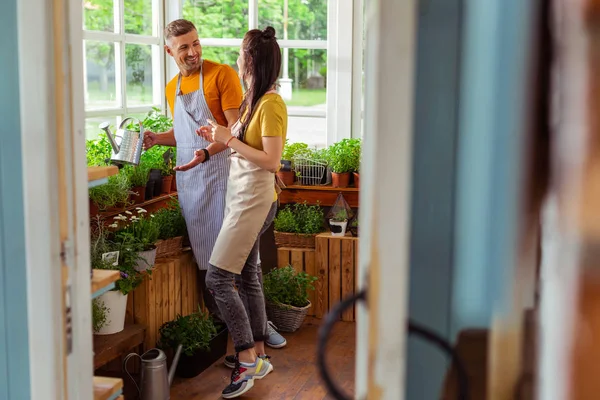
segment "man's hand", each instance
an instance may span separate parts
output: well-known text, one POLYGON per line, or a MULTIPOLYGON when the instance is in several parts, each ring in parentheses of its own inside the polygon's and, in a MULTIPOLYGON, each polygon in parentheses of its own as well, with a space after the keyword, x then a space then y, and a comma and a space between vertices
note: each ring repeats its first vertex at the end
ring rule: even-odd
POLYGON ((200 150, 196 150, 195 153, 195 157, 189 162, 188 163, 174 168, 175 171, 186 171, 193 168, 202 163, 205 161, 205 155, 204 151, 200 150))
POLYGON ((144 133, 144 137, 143 146, 144 150, 147 150, 158 144, 158 138, 156 133, 149 131, 145 131, 144 133))

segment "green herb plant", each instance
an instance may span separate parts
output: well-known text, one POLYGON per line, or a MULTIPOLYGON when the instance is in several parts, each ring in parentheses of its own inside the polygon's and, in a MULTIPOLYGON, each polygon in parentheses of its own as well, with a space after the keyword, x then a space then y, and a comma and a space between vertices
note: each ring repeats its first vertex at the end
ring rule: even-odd
POLYGON ((92 300, 92 324, 93 332, 99 332, 107 323, 111 323, 107 319, 107 315, 108 309, 103 301, 97 298, 92 300))
POLYGON ((316 234, 323 231, 324 214, 322 208, 318 205, 309 205, 305 202, 303 203, 297 203, 293 205, 288 204, 283 209, 279 211, 274 221, 274 229, 280 232, 304 234, 316 234))
POLYGON ((89 190, 89 196, 91 200, 97 204, 100 210, 106 210, 107 208, 114 207, 118 205, 127 205, 130 193, 131 184, 126 173, 120 172, 119 174, 109 177, 106 184, 94 187, 89 190))
MULTIPOLYGON (((344 139, 341 141, 335 143, 327 148, 325 152, 328 163, 333 173, 343 173, 355 171, 359 166, 356 159, 357 150, 360 155, 360 139, 344 139)), ((360 158, 358 160, 359 163, 360 158)))
POLYGON ((283 160, 293 161, 295 157, 308 154, 310 153, 309 146, 305 143, 290 143, 288 139, 286 139, 284 147, 281 158, 283 160))
POLYGON ((126 174, 129 180, 131 187, 146 187, 149 177, 149 170, 147 166, 143 165, 135 166, 128 165, 123 167, 120 173, 126 174))
POLYGON ((181 344, 183 353, 188 356, 192 356, 199 351, 210 351, 210 341, 218 334, 217 327, 210 314, 199 311, 186 316, 177 315, 175 320, 164 323, 159 330, 159 338, 158 347, 164 349, 175 349, 181 344))
POLYGON ((112 153, 112 148, 105 133, 103 132, 98 135, 98 139, 94 140, 86 140, 86 150, 87 166, 103 166, 108 165, 107 160, 110 160, 112 153))
POLYGON ((345 209, 341 209, 337 211, 331 219, 332 221, 337 222, 343 222, 347 220, 348 218, 348 214, 346 210, 345 209))
POLYGON ((174 208, 164 208, 159 210, 153 214, 155 223, 159 228, 159 232, 158 239, 164 240, 185 235, 187 231, 185 220, 179 207, 174 208))
POLYGON ((272 303, 297 307, 304 307, 309 304, 308 295, 308 290, 315 290, 313 284, 318 279, 304 272, 296 272, 291 265, 281 268, 274 269, 264 276, 264 292, 266 300, 272 303))

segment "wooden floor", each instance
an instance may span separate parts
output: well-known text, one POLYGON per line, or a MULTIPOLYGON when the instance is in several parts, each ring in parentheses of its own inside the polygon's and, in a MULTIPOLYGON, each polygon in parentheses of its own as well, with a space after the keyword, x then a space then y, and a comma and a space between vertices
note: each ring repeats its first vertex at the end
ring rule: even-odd
MULTIPOLYGON (((316 345, 318 328, 322 320, 307 318, 303 327, 294 333, 284 335, 288 345, 282 349, 267 349, 275 370, 267 377, 255 383, 254 387, 239 399, 305 399, 309 400, 332 399, 327 393, 319 375, 316 365, 316 345)), ((334 327, 327 349, 327 360, 331 373, 338 385, 350 395, 354 393, 355 323, 339 321, 334 327)), ((187 380, 176 378, 171 389, 171 400, 199 399, 206 400, 221 399, 220 393, 230 381, 231 370, 225 367, 221 360, 197 377, 187 380)))

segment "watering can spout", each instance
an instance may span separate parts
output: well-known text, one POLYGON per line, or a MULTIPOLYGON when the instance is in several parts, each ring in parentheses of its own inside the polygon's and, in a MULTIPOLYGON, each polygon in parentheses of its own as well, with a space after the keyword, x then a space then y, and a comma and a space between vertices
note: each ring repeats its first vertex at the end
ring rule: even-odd
POLYGON ((119 147, 116 143, 115 139, 111 131, 110 130, 110 123, 108 122, 104 122, 99 125, 99 128, 105 131, 107 135, 107 137, 113 149, 114 153, 119 153, 119 147))
POLYGON ((182 350, 182 346, 183 345, 179 344, 176 351, 171 367, 171 368, 168 374, 168 380, 169 386, 171 386, 174 376, 176 369, 180 356, 182 350))

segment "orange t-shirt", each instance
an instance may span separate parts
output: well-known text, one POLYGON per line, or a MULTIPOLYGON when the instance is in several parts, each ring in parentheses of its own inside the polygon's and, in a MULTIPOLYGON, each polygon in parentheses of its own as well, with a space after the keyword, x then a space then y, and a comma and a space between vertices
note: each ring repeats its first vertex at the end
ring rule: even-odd
MULTIPOLYGON (((220 125, 227 126, 228 123, 225 117, 224 111, 232 109, 238 109, 243 99, 243 94, 241 84, 238 76, 235 70, 228 65, 216 63, 208 60, 203 60, 203 85, 205 98, 208 106, 215 119, 220 125)), ((195 91, 199 89, 199 80, 200 74, 198 72, 186 77, 182 76, 180 89, 184 95, 195 91)), ((174 115, 175 95, 177 86, 178 74, 166 85, 166 96, 171 112, 172 117, 174 115)))

